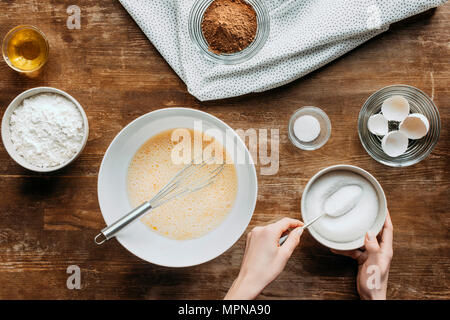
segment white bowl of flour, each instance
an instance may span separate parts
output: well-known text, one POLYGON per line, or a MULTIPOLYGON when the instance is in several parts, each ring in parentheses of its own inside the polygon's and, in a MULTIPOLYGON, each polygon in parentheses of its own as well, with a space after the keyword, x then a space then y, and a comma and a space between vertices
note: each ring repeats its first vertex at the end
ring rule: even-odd
POLYGON ((3 143, 8 153, 18 164, 27 169, 37 172, 49 172, 58 170, 66 166, 76 159, 85 147, 88 138, 89 128, 87 117, 82 107, 72 96, 61 90, 49 87, 38 87, 23 92, 12 101, 3 115, 1 131, 3 143))
POLYGON ((323 169, 311 178, 303 193, 301 203, 303 221, 307 223, 325 211, 324 207, 337 207, 346 206, 343 202, 357 200, 349 206, 350 209, 342 215, 337 217, 325 215, 307 229, 316 240, 327 247, 339 250, 350 250, 359 248, 364 245, 364 238, 368 230, 378 234, 381 230, 387 215, 387 203, 383 189, 376 179, 368 172, 358 167, 349 165, 337 165, 323 169), (357 197, 351 193, 358 193, 357 197))

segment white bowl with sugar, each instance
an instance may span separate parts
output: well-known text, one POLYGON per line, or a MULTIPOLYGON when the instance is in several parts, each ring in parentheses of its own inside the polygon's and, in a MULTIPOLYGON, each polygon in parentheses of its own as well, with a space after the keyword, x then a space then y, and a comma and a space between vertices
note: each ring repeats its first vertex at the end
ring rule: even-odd
MULTIPOLYGON (((320 171, 311 178, 304 190, 301 201, 302 219, 306 223, 323 213, 323 206, 332 195, 337 194, 337 191, 349 186, 357 186, 361 193, 357 204, 350 210, 343 215, 338 217, 326 216, 322 217, 308 228, 311 235, 320 243, 330 248, 338 250, 351 250, 363 247, 365 235, 369 230, 377 234, 381 231, 387 215, 387 202, 383 189, 377 180, 368 172, 358 167, 350 165, 335 165, 324 169, 320 171)), ((347 195, 341 193, 341 197, 333 201, 345 201, 351 197, 354 189, 347 188, 347 195)))
POLYGON ((18 164, 27 169, 37 172, 50 172, 58 170, 73 162, 81 153, 86 145, 89 133, 89 126, 85 112, 77 100, 67 93, 59 89, 48 87, 38 87, 23 92, 12 101, 4 113, 1 130, 3 143, 8 153, 18 164))

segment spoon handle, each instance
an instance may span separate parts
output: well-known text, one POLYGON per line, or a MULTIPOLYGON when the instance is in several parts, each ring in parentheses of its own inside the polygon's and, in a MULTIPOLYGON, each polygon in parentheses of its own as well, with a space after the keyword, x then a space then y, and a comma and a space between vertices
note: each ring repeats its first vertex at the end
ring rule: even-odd
MULTIPOLYGON (((300 228, 303 229, 303 230, 307 228, 315 222, 325 214, 322 214, 316 217, 305 225, 300 228)), ((281 246, 287 239, 289 235, 284 235, 286 236, 281 237, 279 241, 279 245, 281 246)))

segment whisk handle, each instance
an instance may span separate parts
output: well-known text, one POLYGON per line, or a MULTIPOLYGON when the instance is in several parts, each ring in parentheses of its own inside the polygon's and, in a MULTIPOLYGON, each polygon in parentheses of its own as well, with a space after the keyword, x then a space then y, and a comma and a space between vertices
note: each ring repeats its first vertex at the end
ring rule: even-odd
POLYGON ((117 233, 134 221, 139 218, 147 212, 152 209, 151 203, 147 201, 138 207, 134 209, 123 217, 118 220, 111 225, 105 228, 96 236, 94 240, 96 244, 100 245, 114 237, 117 233))

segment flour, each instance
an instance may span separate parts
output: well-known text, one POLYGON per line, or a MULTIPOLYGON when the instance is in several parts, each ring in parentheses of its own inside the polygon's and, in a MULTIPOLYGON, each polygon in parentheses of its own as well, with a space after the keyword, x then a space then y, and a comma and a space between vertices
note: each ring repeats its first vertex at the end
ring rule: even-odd
POLYGON ((82 146, 84 135, 84 127, 83 118, 76 105, 62 95, 55 94, 41 93, 25 99, 13 112, 10 121, 10 126, 11 140, 17 152, 21 156, 29 163, 35 166, 44 168, 57 166, 70 160, 78 151, 82 146))

